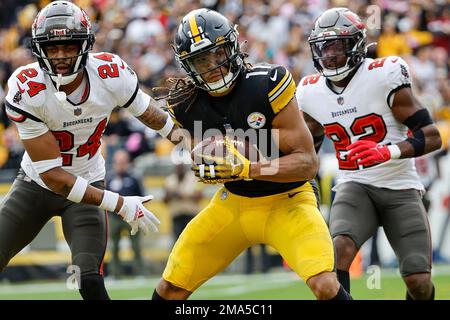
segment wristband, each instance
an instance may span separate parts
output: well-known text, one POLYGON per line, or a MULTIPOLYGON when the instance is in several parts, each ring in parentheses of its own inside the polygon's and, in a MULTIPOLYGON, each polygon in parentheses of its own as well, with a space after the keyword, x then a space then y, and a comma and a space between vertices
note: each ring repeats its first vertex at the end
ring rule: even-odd
POLYGON ((112 192, 108 190, 104 190, 103 197, 101 204, 98 206, 103 209, 111 212, 115 212, 116 207, 118 202, 119 196, 119 194, 117 193, 112 192))
POLYGON ((161 136, 165 138, 166 137, 168 136, 174 126, 174 123, 172 117, 168 114, 167 113, 167 118, 164 127, 157 131, 161 136))
POLYGON ((391 159, 399 159, 401 155, 401 152, 398 146, 396 145, 388 145, 388 149, 389 149, 391 155, 391 159))

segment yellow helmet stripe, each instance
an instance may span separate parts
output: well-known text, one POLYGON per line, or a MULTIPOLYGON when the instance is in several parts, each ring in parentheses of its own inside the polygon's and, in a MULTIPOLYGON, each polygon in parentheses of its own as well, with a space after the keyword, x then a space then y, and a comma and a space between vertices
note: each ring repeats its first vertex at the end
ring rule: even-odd
POLYGON ((194 37, 194 41, 195 43, 200 41, 201 39, 201 37, 198 28, 195 16, 195 14, 192 14, 189 18, 189 22, 192 36, 194 37))

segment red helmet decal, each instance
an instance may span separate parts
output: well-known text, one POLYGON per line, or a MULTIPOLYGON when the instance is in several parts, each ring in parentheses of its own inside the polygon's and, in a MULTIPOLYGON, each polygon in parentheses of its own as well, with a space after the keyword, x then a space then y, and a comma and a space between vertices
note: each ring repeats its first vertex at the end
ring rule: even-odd
POLYGON ((354 25, 359 29, 361 30, 365 28, 365 26, 363 22, 361 21, 359 17, 354 14, 350 12, 348 12, 343 15, 348 18, 352 23, 354 25))
POLYGON ((33 29, 37 29, 42 23, 44 20, 46 16, 45 12, 41 12, 37 17, 35 20, 33 27, 33 29))
POLYGON ((89 30, 90 30, 90 26, 89 19, 84 11, 82 9, 80 16, 80 21, 83 25, 84 26, 89 30))

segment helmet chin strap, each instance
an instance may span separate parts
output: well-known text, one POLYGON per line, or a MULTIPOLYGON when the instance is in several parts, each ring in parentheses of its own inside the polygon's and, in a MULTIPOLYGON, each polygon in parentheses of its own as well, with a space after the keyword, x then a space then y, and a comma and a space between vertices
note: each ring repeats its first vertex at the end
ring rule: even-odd
POLYGON ((372 42, 368 44, 365 48, 365 52, 367 53, 368 48, 372 47, 373 46, 377 46, 378 43, 376 42, 372 42))
POLYGON ((64 104, 66 100, 66 93, 62 91, 59 91, 61 85, 65 85, 70 83, 76 79, 77 74, 75 74, 68 76, 62 76, 62 74, 57 74, 57 76, 51 76, 52 80, 56 82, 56 87, 57 91, 55 95, 60 104, 64 105, 64 104))
POLYGON ((79 73, 76 73, 68 76, 64 76, 60 74, 57 74, 57 76, 51 76, 52 79, 55 83, 56 81, 57 90, 58 92, 61 85, 66 85, 74 81, 76 78, 78 74, 79 73))
POLYGON ((336 75, 331 74, 337 71, 334 70, 326 69, 325 68, 323 69, 328 71, 326 75, 324 72, 324 76, 329 79, 333 81, 340 81, 346 78, 348 75, 353 69, 348 69, 348 70, 336 75))
POLYGON ((212 90, 209 91, 213 93, 218 93, 218 94, 222 93, 226 91, 230 88, 232 84, 231 80, 233 77, 233 72, 229 71, 227 75, 222 79, 215 82, 210 83, 208 82, 207 84, 212 90), (226 85, 223 84, 226 83, 226 85))

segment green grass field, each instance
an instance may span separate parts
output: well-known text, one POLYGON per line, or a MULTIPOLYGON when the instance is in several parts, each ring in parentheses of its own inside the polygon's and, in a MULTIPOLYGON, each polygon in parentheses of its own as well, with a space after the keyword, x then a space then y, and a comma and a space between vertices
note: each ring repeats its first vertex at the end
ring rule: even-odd
MULTIPOLYGON (((297 300, 309 300, 314 298, 307 287, 294 273, 282 270, 266 274, 244 275, 233 275, 225 274, 216 276, 205 284, 192 295, 191 299, 220 300, 239 300, 243 299, 254 300, 297 300)), ((67 289, 65 282, 44 282, 40 281, 17 284, 0 284, 0 299, 19 299, 23 300, 44 299, 56 300, 61 299, 80 299, 78 291, 67 289)), ((367 285, 368 275, 352 281, 352 296, 356 299, 367 299, 400 300, 404 299, 405 291, 404 285, 397 271, 384 269, 381 273, 380 283, 381 289, 368 289, 367 285)), ((153 289, 158 279, 154 277, 147 278, 137 278, 122 280, 106 280, 106 285, 112 299, 130 299, 135 300, 150 299, 153 289)), ((450 300, 450 267, 434 267, 433 278, 436 288, 436 299, 450 300)))

